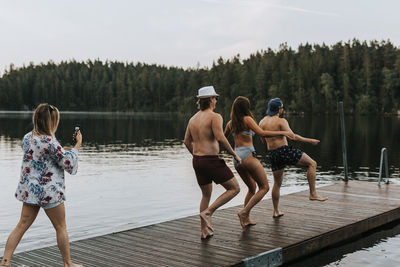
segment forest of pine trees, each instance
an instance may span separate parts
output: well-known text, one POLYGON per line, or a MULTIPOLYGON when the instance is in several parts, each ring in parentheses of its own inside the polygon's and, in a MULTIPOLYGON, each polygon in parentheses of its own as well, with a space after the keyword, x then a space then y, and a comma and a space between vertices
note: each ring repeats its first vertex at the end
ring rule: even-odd
POLYGON ((0 79, 0 110, 32 110, 38 103, 47 102, 53 104, 61 110, 98 111, 170 112, 191 113, 195 111, 195 97, 199 88, 208 85, 214 85, 220 96, 218 110, 225 114, 229 113, 234 98, 240 95, 248 97, 252 104, 252 109, 257 115, 265 111, 268 99, 279 96, 289 111, 301 113, 337 113, 337 101, 344 101, 346 113, 362 114, 377 113, 396 113, 400 108, 400 50, 389 41, 372 41, 368 43, 354 40, 345 43, 341 42, 331 46, 315 44, 300 45, 296 51, 284 44, 276 52, 270 49, 257 52, 246 59, 241 59, 239 55, 227 60, 220 58, 209 68, 186 69, 139 63, 103 62, 99 60, 94 61, 78 62, 74 60, 57 64, 53 62, 16 68, 12 65, 4 73, 0 79))

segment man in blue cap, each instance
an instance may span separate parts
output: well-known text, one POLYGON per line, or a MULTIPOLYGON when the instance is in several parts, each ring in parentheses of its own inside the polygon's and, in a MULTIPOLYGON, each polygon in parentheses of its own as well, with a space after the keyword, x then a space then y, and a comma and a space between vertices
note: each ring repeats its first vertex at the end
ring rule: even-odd
MULTIPOLYGON (((288 146, 286 136, 277 136, 275 137, 268 137, 262 138, 263 142, 267 144, 268 152, 270 158, 272 171, 274 178, 274 185, 272 191, 272 199, 274 208, 273 217, 277 218, 283 215, 278 208, 280 193, 280 188, 283 180, 284 172, 284 167, 287 165, 293 165, 307 169, 307 175, 310 191, 309 199, 312 200, 324 201, 328 199, 320 196, 316 191, 315 182, 316 184, 316 171, 317 163, 305 153, 300 150, 288 146)), ((259 125, 263 130, 276 131, 291 131, 295 138, 291 140, 309 143, 316 146, 320 141, 316 139, 306 138, 293 133, 286 119, 279 117, 283 114, 284 108, 283 103, 280 98, 274 98, 269 101, 266 116, 260 121, 259 125)))

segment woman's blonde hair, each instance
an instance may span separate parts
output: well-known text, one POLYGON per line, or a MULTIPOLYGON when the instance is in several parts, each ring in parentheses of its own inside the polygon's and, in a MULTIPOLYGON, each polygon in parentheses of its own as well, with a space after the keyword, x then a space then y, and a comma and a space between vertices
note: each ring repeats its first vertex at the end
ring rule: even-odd
POLYGON ((33 133, 38 136, 43 135, 54 136, 58 126, 60 117, 58 109, 54 106, 50 105, 46 103, 42 103, 44 104, 39 104, 35 110, 33 116, 33 124, 34 126, 33 133))

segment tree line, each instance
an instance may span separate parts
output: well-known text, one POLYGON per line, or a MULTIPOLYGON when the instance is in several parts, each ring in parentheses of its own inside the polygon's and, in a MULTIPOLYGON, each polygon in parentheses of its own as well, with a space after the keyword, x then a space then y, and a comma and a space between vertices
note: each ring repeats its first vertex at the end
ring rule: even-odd
POLYGON ((265 113, 268 99, 279 96, 288 110, 299 113, 337 113, 337 101, 344 101, 345 112, 354 114, 385 113, 396 113, 400 108, 400 50, 389 41, 365 41, 354 40, 346 42, 339 42, 331 46, 316 44, 302 44, 295 50, 283 43, 276 51, 269 49, 257 52, 242 60, 239 55, 227 60, 220 58, 210 67, 185 69, 152 64, 89 60, 85 62, 65 61, 57 64, 51 61, 37 65, 31 64, 18 68, 11 65, 0 78, 0 110, 31 110, 39 103, 46 102, 56 105, 60 110, 105 111, 177 112, 187 114, 195 111, 195 97, 199 88, 208 85, 214 85, 220 96, 218 110, 226 115, 230 112, 231 105, 236 96, 242 95, 248 97, 252 104, 252 109, 256 114, 265 113))

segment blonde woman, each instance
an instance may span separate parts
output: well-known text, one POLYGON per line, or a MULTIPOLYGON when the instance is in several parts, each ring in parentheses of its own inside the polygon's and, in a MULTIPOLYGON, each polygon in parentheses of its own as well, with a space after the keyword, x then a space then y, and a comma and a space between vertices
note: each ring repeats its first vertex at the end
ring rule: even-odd
POLYGON ((256 224, 255 222, 250 219, 250 210, 267 194, 269 187, 266 173, 262 165, 255 155, 255 150, 253 146, 253 136, 256 134, 262 137, 283 136, 292 137, 290 131, 273 131, 263 130, 258 126, 250 109, 250 102, 248 98, 239 95, 234 101, 230 115, 231 119, 226 125, 225 136, 228 137, 231 133, 234 137, 235 146, 234 150, 241 159, 242 164, 237 166, 235 158, 234 161, 235 168, 248 188, 248 192, 245 198, 244 207, 238 214, 241 226, 244 227, 256 224), (256 193, 257 184, 259 189, 256 193))
POLYGON ((71 174, 76 174, 78 166, 78 151, 82 142, 82 134, 78 131, 76 135, 76 144, 71 150, 64 150, 56 139, 55 135, 59 122, 60 115, 57 108, 48 104, 41 104, 34 110, 33 121, 34 129, 23 137, 22 143, 23 157, 20 180, 15 195, 17 199, 23 202, 20 220, 15 228, 8 237, 3 257, 0 266, 11 266, 12 255, 24 234, 34 221, 40 209, 43 208, 46 214, 55 228, 57 237, 57 243, 63 259, 64 266, 82 266, 71 262, 68 234, 66 230, 65 211, 64 203, 65 197, 64 170, 71 174))

